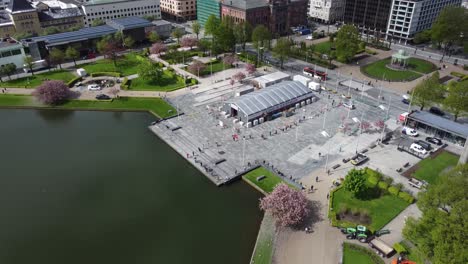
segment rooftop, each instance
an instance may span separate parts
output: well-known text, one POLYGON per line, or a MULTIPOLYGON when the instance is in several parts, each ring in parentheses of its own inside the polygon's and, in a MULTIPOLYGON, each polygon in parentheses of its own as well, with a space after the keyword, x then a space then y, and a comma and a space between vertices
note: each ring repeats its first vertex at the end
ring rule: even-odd
POLYGON ((11 46, 15 46, 19 44, 18 42, 12 39, 8 38, 1 39, 0 37, 0 48, 3 48, 11 46))
POLYGON ((303 83, 292 81, 284 81, 279 83, 245 95, 243 95, 229 102, 229 103, 237 105, 241 111, 245 113, 246 115, 250 115, 264 111, 271 107, 287 102, 299 97, 310 94, 311 96, 313 95, 312 91, 302 84, 303 83))
POLYGON ((431 126, 441 130, 446 131, 464 138, 468 138, 468 125, 455 122, 455 121, 423 111, 415 111, 409 115, 410 118, 417 121, 431 126))
POLYGON ((98 38, 110 34, 114 34, 118 30, 108 25, 103 25, 101 26, 91 27, 85 28, 75 31, 61 33, 44 36, 34 37, 25 42, 38 42, 43 41, 49 45, 56 45, 69 43, 78 41, 83 40, 98 38))
POLYGON ((171 25, 172 23, 168 21, 164 20, 155 20, 151 22, 153 23, 151 24, 158 26, 167 25, 171 25))
POLYGON ((247 9, 251 9, 261 7, 268 6, 268 1, 266 0, 226 0, 221 4, 228 6, 230 6, 245 10, 247 9))
POLYGON ((83 15, 80 10, 79 8, 75 7, 76 8, 56 9, 44 11, 39 12, 38 15, 40 22, 44 21, 62 18, 73 17, 81 16, 83 15))
POLYGON ((274 72, 269 74, 258 77, 253 79, 253 81, 262 82, 267 82, 279 80, 284 78, 291 77, 287 74, 279 71, 278 72, 274 72))
POLYGON ((151 22, 143 18, 139 17, 123 17, 125 18, 120 18, 108 21, 107 22, 108 25, 119 30, 126 30, 135 28, 148 27, 153 25, 151 22))
POLYGON ((87 6, 88 5, 97 5, 110 4, 119 2, 123 2, 140 1, 144 1, 142 0, 84 0, 83 3, 83 5, 87 6))
POLYGON ((35 10, 30 3, 26 0, 11 0, 8 5, 6 9, 13 13, 16 12, 32 11, 35 10))

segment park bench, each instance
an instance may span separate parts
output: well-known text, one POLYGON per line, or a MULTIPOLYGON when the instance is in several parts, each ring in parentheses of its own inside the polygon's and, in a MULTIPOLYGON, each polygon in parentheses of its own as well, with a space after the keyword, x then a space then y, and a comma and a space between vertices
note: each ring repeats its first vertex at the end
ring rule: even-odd
POLYGON ((260 181, 266 178, 266 176, 264 175, 260 175, 262 176, 258 176, 256 179, 256 181, 260 181))
POLYGON ((221 159, 215 160, 214 164, 217 165, 221 163, 226 161, 227 160, 223 158, 221 159))
POLYGON ((335 164, 337 165, 332 166, 332 169, 336 169, 342 165, 339 164, 335 164))

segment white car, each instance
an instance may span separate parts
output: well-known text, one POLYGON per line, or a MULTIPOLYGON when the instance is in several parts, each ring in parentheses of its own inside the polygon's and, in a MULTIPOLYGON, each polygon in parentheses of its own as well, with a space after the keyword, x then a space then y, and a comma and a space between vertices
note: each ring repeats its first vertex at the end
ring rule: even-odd
POLYGON ((417 137, 419 135, 417 131, 414 129, 408 127, 404 127, 402 131, 402 133, 413 137, 417 137))
POLYGON ((416 143, 412 143, 410 147, 410 151, 411 150, 420 154, 425 155, 427 154, 427 150, 423 148, 423 147, 416 143))
POLYGON ((97 91, 101 90, 101 87, 99 85, 95 84, 91 84, 89 85, 88 85, 87 89, 90 91, 97 91))
POLYGON ((312 37, 314 36, 310 35, 306 37, 306 40, 311 40, 314 38, 312 37))

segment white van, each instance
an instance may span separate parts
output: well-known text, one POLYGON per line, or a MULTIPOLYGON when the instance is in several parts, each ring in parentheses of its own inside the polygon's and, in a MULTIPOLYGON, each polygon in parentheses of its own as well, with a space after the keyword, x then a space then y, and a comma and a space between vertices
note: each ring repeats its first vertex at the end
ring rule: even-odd
POLYGON ((101 87, 99 85, 95 84, 91 84, 89 85, 88 85, 87 89, 90 91, 97 91, 101 90, 101 87))

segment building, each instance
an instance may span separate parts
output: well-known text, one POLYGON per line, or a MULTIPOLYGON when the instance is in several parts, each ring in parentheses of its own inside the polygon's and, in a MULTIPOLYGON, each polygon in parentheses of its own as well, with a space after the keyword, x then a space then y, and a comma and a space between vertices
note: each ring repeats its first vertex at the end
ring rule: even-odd
POLYGON ((251 81, 257 88, 265 88, 274 84, 281 82, 281 81, 290 80, 290 75, 282 72, 276 72, 269 74, 265 75, 255 78, 251 81))
POLYGON ((468 125, 459 123, 444 117, 438 116, 426 111, 414 111, 407 116, 407 125, 416 129, 421 130, 436 137, 458 144, 464 146, 468 137, 468 125))
POLYGON ((147 33, 151 32, 152 31, 156 32, 158 35, 159 36, 163 38, 167 38, 171 36, 172 31, 173 27, 171 22, 164 20, 155 20, 153 21, 152 22, 153 26, 149 28, 147 28, 147 33))
POLYGON ((218 0, 197 0, 197 21, 201 24, 199 25, 204 26, 207 20, 210 15, 214 15, 218 18, 220 18, 220 5, 218 0))
POLYGON ((368 34, 375 34, 380 33, 383 35, 387 30, 388 21, 393 0, 345 0, 344 18, 344 22, 348 24, 353 24, 359 28, 360 32, 368 34))
POLYGON ((85 16, 84 25, 87 27, 91 26, 95 20, 104 21, 126 17, 132 17, 136 16, 141 17, 147 17, 151 16, 155 19, 161 19, 160 4, 160 0, 92 0, 88 0, 82 4, 82 11, 85 16))
POLYGON ((161 0, 160 4, 161 14, 163 19, 173 20, 179 22, 194 20, 197 18, 197 5, 196 0, 161 0))
POLYGON ((63 50, 70 46, 76 48, 80 53, 82 57, 96 52, 96 43, 102 38, 106 36, 121 32, 124 37, 131 36, 136 42, 143 41, 146 37, 147 29, 153 27, 153 24, 148 20, 138 17, 128 17, 107 21, 106 25, 85 28, 75 31, 67 32, 36 37, 22 40, 23 45, 29 48, 30 54, 34 60, 40 60, 45 59, 52 48, 57 48, 63 50))
POLYGON ((59 1, 40 1, 31 3, 26 0, 10 0, 9 4, 5 10, 0 11, 0 37, 9 37, 15 34, 38 35, 46 28, 51 27, 56 27, 58 30, 65 31, 75 28, 83 27, 83 16, 79 8, 73 4, 69 4, 59 1))
POLYGON ((4 39, 0 41, 0 67, 3 67, 8 64, 15 64, 17 68, 23 68, 23 62, 25 55, 24 49, 22 44, 12 39, 4 39))
POLYGON ((343 19, 344 12, 345 0, 310 0, 308 6, 308 15, 310 19, 324 23, 333 23, 337 21, 342 21, 343 19))
POLYGON ((430 0, 393 0, 387 30, 386 29, 387 38, 391 38, 405 43, 409 40, 413 39, 417 33, 430 28, 443 8, 452 5, 460 6, 463 0, 440 0, 436 1, 430 0))
POLYGON ((8 5, 10 1, 11 0, 0 0, 0 10, 5 10, 8 5))
POLYGON ((242 95, 224 104, 223 109, 230 117, 234 117, 248 126, 251 125, 255 125, 270 120, 282 112, 294 108, 298 108, 314 101, 315 101, 313 92, 301 83, 293 81, 284 81, 260 90, 242 95))
POLYGON ((235 23, 246 21, 254 27, 258 25, 265 25, 273 34, 282 35, 289 33, 291 27, 307 24, 307 0, 226 0, 221 3, 221 18, 231 18, 235 23))

